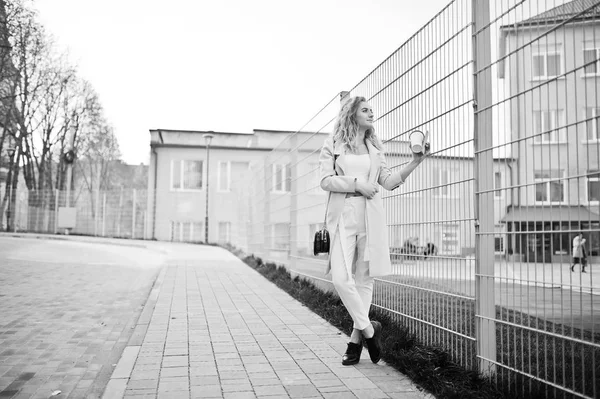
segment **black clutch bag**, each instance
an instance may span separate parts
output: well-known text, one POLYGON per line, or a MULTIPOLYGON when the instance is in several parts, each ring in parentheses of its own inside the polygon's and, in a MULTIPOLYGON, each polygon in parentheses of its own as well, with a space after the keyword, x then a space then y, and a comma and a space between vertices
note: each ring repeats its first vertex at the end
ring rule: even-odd
MULTIPOLYGON (((331 196, 331 192, 329 192, 325 213, 323 228, 317 231, 316 232, 314 237, 313 252, 315 256, 316 256, 322 253, 329 253, 330 249, 330 237, 329 233, 327 229, 327 216, 328 208, 331 196)), ((334 160, 334 170, 335 168, 335 160, 337 159, 337 155, 335 155, 334 160)), ((334 141, 334 147, 335 145, 335 139, 334 141)))
POLYGON ((330 236, 328 231, 325 227, 316 232, 314 238, 314 255, 316 256, 322 253, 329 253, 330 249, 330 236))
POLYGON ((330 237, 329 233, 327 229, 327 215, 328 207, 331 195, 331 193, 329 193, 327 204, 325 212, 325 217, 322 229, 315 232, 313 250, 315 256, 316 256, 322 253, 329 253, 330 249, 330 237))

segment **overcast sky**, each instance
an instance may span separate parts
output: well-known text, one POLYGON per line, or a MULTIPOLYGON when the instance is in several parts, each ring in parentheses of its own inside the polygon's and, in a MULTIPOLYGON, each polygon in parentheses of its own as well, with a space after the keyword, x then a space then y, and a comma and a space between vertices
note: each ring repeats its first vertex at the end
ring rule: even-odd
POLYGON ((36 4, 41 22, 56 39, 60 49, 68 49, 81 77, 89 80, 98 93, 108 118, 115 128, 124 161, 131 163, 149 162, 149 128, 251 132, 253 128, 297 130, 339 91, 351 88, 404 42, 447 4, 449 0, 430 0, 423 2, 408 0, 293 0, 169 0, 106 0, 98 1, 66 0, 37 0, 36 4))

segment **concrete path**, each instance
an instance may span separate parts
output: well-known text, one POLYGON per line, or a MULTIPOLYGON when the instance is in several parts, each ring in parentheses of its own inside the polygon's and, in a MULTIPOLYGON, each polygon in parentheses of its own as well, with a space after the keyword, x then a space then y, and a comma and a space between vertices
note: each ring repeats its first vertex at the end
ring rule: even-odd
MULTIPOLYGON (((377 365, 370 363, 367 351, 363 351, 363 360, 356 366, 342 366, 340 360, 349 338, 225 250, 215 247, 180 244, 131 241, 132 245, 146 246, 162 265, 141 312, 129 326, 130 334, 103 393, 102 398, 338 398, 426 398, 406 377, 382 362, 377 365)), ((92 398, 98 393, 87 391, 82 397, 74 390, 55 397, 92 398)), ((0 381, 21 376, 28 372, 26 367, 8 376, 0 367, 0 381)), ((49 384, 44 392, 49 396, 54 387, 49 384)), ((20 384, 21 393, 29 386, 26 381, 20 384)), ((10 397, 1 393, 5 388, 0 384, 0 397, 10 397)), ((74 238, 76 240, 95 241, 91 238, 74 238)), ((25 300, 20 306, 26 307, 32 304, 25 300)), ((5 337, 0 332, 0 344, 5 337)))

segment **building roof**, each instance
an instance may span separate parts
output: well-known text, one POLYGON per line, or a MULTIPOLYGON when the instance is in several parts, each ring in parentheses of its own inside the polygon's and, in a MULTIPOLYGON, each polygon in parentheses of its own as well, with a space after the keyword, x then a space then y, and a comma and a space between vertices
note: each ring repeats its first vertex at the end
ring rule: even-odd
POLYGON ((596 19, 600 19, 600 4, 595 0, 574 0, 551 9, 525 20, 509 25, 502 26, 503 29, 509 29, 514 27, 535 25, 556 24, 566 21, 573 22, 577 22, 596 19))
POLYGON ((545 222, 568 221, 579 221, 583 222, 590 221, 600 222, 600 215, 592 212, 587 208, 583 206, 558 205, 556 206, 510 206, 506 214, 501 220, 501 222, 545 222))

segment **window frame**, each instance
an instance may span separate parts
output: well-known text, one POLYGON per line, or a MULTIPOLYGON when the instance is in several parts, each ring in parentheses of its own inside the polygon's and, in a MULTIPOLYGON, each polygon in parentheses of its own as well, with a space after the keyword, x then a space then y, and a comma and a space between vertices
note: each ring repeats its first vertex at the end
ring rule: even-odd
POLYGON ((505 239, 504 234, 495 234, 494 237, 494 253, 497 255, 504 255, 505 253, 505 239), (496 248, 496 240, 500 240, 501 251, 497 251, 496 248))
POLYGON ((532 81, 541 81, 556 78, 563 75, 564 67, 564 57, 562 49, 562 45, 558 44, 550 44, 548 45, 541 45, 536 48, 532 49, 531 56, 531 65, 532 81), (556 75, 548 75, 548 55, 558 55, 559 59, 558 63, 559 67, 558 74, 556 75), (540 75, 536 76, 534 68, 534 58, 537 56, 543 56, 544 75, 540 75))
POLYGON ((599 205, 600 203, 600 199, 598 200, 591 200, 590 197, 589 192, 590 194, 589 183, 591 182, 595 182, 600 183, 600 171, 589 171, 587 172, 596 176, 589 176, 589 174, 586 178, 586 195, 587 203, 590 205, 599 205))
POLYGON ((232 192, 231 191, 231 161, 218 161, 217 166, 217 192, 222 193, 232 192), (222 189, 221 184, 222 180, 221 171, 221 166, 226 163, 226 177, 227 187, 222 189))
POLYGON ((196 159, 180 159, 176 160, 171 160, 170 177, 170 191, 181 192, 199 192, 204 191, 206 178, 205 173, 205 161, 196 159), (200 174, 201 182, 200 181, 201 188, 184 188, 185 178, 184 174, 185 168, 184 169, 185 162, 201 162, 201 170, 200 174), (179 164, 180 172, 179 170, 180 176, 180 188, 174 188, 174 170, 176 164, 179 164))
POLYGON ((204 242, 205 237, 204 230, 204 221, 182 220, 171 220, 170 223, 171 228, 170 233, 170 242, 204 242), (183 240, 184 234, 184 230, 188 231, 190 240, 183 240), (195 230, 194 225, 199 225, 199 230, 197 234, 195 230), (201 238, 198 240, 194 240, 195 235, 197 235, 201 238), (178 230, 176 234, 174 230, 178 230), (179 239, 175 239, 177 236, 179 239))
POLYGON ((585 59, 585 52, 588 51, 595 51, 596 55, 595 68, 596 66, 596 72, 592 73, 586 73, 585 68, 585 66, 583 67, 582 72, 582 77, 595 77, 600 76, 600 46, 597 47, 593 46, 589 46, 584 43, 582 51, 583 61, 582 65, 586 64, 585 59))
POLYGON ((537 205, 545 205, 543 204, 557 205, 566 204, 568 200, 568 183, 564 180, 565 172, 566 171, 562 170, 555 169, 548 171, 551 173, 557 171, 559 172, 559 177, 537 178, 536 175, 537 174, 545 173, 545 171, 534 171, 534 203, 537 205), (559 180, 563 187, 563 199, 560 201, 552 201, 551 194, 550 185, 554 180, 559 180), (537 185, 544 183, 546 187, 546 195, 548 199, 544 201, 537 201, 537 185))
POLYGON ((600 118, 600 107, 584 107, 583 112, 583 119, 585 122, 585 138, 584 142, 591 143, 600 142, 600 127, 598 123, 598 119, 600 118), (588 131, 588 123, 592 123, 592 131, 596 133, 595 138, 589 138, 588 131), (588 109, 592 111, 591 121, 587 114, 588 109))
POLYGON ((273 163, 272 166, 272 177, 271 192, 278 194, 285 194, 291 192, 291 169, 289 164, 281 163, 273 163), (277 189, 277 168, 278 166, 282 167, 282 171, 281 178, 282 178, 281 185, 282 189, 280 190, 277 189), (290 179, 288 179, 288 170, 290 174, 290 179))
POLYGON ((502 183, 503 181, 503 176, 504 174, 500 171, 494 171, 494 190, 495 188, 494 194, 494 198, 496 199, 500 199, 504 198, 504 192, 502 183), (498 181, 499 185, 496 185, 496 176, 498 176, 498 181))
POLYGON ((533 129, 534 133, 533 144, 538 145, 567 144, 567 133, 564 127, 565 123, 564 119, 565 113, 563 109, 550 109, 546 110, 533 110, 533 129), (545 113, 550 113, 551 117, 550 119, 556 125, 551 128, 545 128, 542 126, 538 126, 538 115, 540 116, 539 121, 543 125, 545 119, 544 116, 545 113), (556 134, 557 140, 552 140, 552 134, 556 134), (546 134, 550 136, 550 140, 544 140, 546 134))

